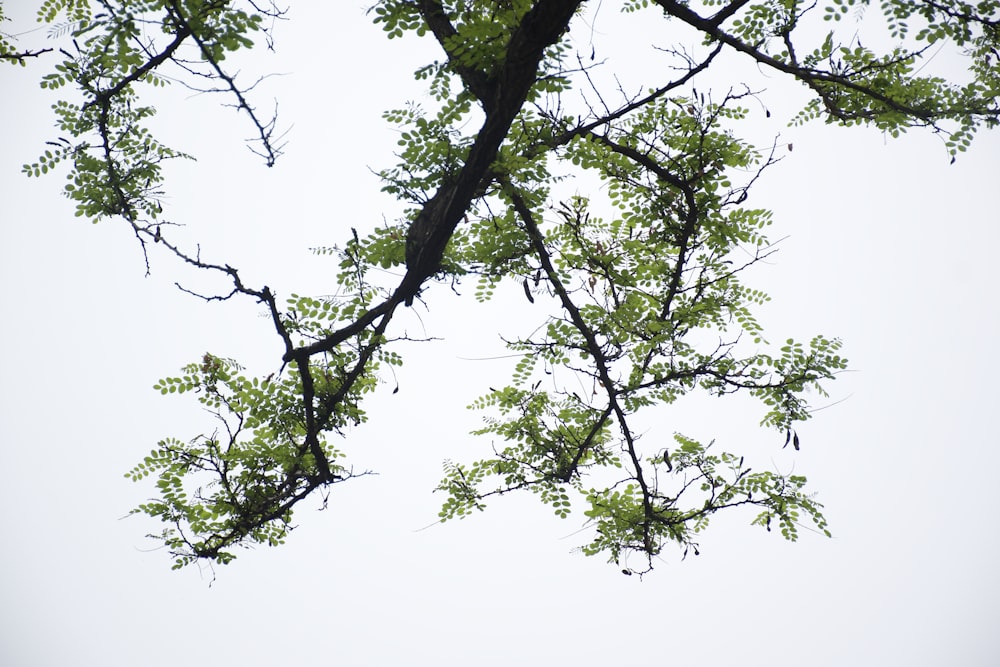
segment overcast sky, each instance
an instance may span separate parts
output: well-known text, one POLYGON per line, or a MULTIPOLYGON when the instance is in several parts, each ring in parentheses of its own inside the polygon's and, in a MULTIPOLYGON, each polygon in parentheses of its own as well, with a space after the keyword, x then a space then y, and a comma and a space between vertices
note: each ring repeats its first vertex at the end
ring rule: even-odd
MULTIPOLYGON (((504 498, 471 519, 432 527, 441 499, 432 493, 445 458, 468 462, 488 452, 489 442, 467 435, 480 418, 463 407, 511 371, 506 361, 470 361, 497 352, 497 328, 527 307, 516 284, 486 307, 441 288, 428 293, 428 308, 400 319, 412 331, 443 340, 406 348, 398 395, 384 389, 370 403, 371 420, 343 444, 356 468, 380 473, 332 488, 325 512, 316 501, 296 513, 297 528, 282 548, 245 551, 228 567, 171 571, 169 556, 142 536, 160 528, 146 517, 121 518, 153 491, 122 476, 163 437, 192 438, 209 424, 193 399, 160 396, 151 385, 207 351, 239 359, 265 375, 281 354, 280 343, 252 303, 203 304, 172 286, 208 284, 155 252, 149 279, 136 240, 115 220, 95 226, 74 217, 59 175, 29 180, 18 172, 55 135, 48 109, 54 98, 36 87, 52 58, 26 68, 0 68, 2 148, 0 152, 0 378, 0 521, 0 664, 20 667, 303 664, 382 665, 640 664, 765 665, 995 665, 1000 657, 1000 585, 996 486, 1000 449, 995 425, 1000 327, 996 289, 1000 135, 984 135, 952 166, 939 139, 917 131, 897 141, 864 129, 788 128, 797 93, 764 94, 773 117, 754 126, 754 140, 792 142, 795 149, 754 188, 750 204, 775 210, 774 239, 784 238, 779 255, 744 278, 774 297, 760 315, 770 340, 825 334, 842 337, 852 370, 831 386, 830 406, 801 428, 802 452, 780 451, 781 436, 756 428, 761 412, 728 400, 696 401, 656 417, 664 440, 675 430, 739 447, 772 447, 763 465, 805 474, 826 508, 834 539, 806 532, 795 545, 748 525, 751 514, 719 517, 704 537, 698 558, 666 550, 655 571, 641 580, 572 550, 586 541, 580 516, 561 521, 532 498, 504 498)), ((321 15, 298 5, 278 33, 279 54, 246 65, 277 73, 258 99, 263 109, 276 94, 290 142, 285 156, 269 171, 239 143, 251 128, 216 99, 170 90, 159 119, 171 145, 197 154, 199 162, 170 169, 168 217, 190 225, 177 234, 201 245, 205 257, 240 267, 245 281, 287 293, 329 294, 336 263, 310 254, 308 247, 344 242, 350 227, 370 228, 395 214, 371 171, 391 164, 395 137, 379 113, 423 94, 409 73, 436 53, 407 42, 386 43, 354 5, 321 15)), ((596 24, 601 38, 623 40, 608 22, 596 24)), ((641 62, 621 65, 641 79, 641 62)), ((773 74, 763 84, 783 91, 773 74)))

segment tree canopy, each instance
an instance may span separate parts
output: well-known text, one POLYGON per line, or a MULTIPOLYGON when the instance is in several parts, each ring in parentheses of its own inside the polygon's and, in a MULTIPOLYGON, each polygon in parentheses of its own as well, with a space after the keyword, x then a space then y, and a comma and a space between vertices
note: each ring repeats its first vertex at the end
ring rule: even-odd
MULTIPOLYGON (((748 269, 774 252, 766 234, 770 212, 746 206, 749 188, 781 156, 778 145, 755 146, 739 135, 754 108, 767 109, 767 95, 738 80, 720 80, 722 58, 734 56, 803 84, 812 98, 791 121, 871 125, 893 136, 916 126, 940 134, 952 160, 1000 117, 1000 9, 997 2, 889 0, 874 8, 863 2, 630 0, 602 9, 635 13, 663 26, 662 77, 633 92, 604 70, 601 40, 624 40, 626 35, 602 33, 595 3, 563 0, 383 0, 369 10, 389 38, 418 37, 439 44, 438 61, 406 64, 429 88, 427 103, 402 103, 383 117, 400 131, 398 163, 380 170, 382 188, 406 207, 401 218, 365 229, 337 229, 344 242, 318 250, 339 265, 334 296, 279 295, 229 264, 173 241, 162 164, 190 156, 159 141, 148 126, 155 111, 142 92, 174 82, 219 93, 242 112, 256 135, 252 147, 269 167, 279 161, 283 140, 277 119, 259 114, 252 86, 239 82, 233 62, 243 50, 280 46, 281 7, 257 3, 196 0, 45 0, 37 18, 72 40, 41 86, 68 91, 54 107, 59 134, 25 173, 34 176, 68 166, 66 191, 81 218, 123 221, 145 254, 161 250, 198 269, 226 276, 232 290, 204 299, 248 298, 263 305, 276 335, 275 368, 255 376, 221 351, 207 354, 156 385, 164 394, 193 393, 218 419, 218 429, 192 438, 165 437, 129 474, 134 480, 155 477, 158 496, 136 509, 165 523, 160 535, 180 567, 203 558, 228 563, 236 547, 284 541, 297 502, 357 476, 336 445, 366 418, 364 400, 403 359, 393 317, 404 307, 433 309, 435 289, 472 282, 476 300, 488 301, 502 282, 518 284, 534 333, 504 338, 515 360, 510 383, 471 400, 493 449, 478 462, 445 462, 441 520, 467 516, 493 496, 528 490, 562 517, 581 510, 591 531, 581 550, 620 563, 636 552, 645 562, 625 570, 643 572, 669 543, 697 553, 699 534, 719 510, 748 508, 752 522, 794 540, 805 520, 827 533, 822 507, 805 488, 805 476, 758 469, 742 453, 684 433, 646 433, 643 418, 690 393, 745 394, 760 400, 763 426, 778 430, 777 446, 800 448, 798 424, 810 418, 809 395, 846 367, 839 340, 818 335, 805 342, 765 333, 752 312, 768 295, 743 283, 748 269), (946 49, 968 75, 958 81, 936 74, 932 63, 946 49), (882 22, 884 45, 863 47, 856 27, 859 20, 882 22)), ((14 64, 51 54, 1 38, 0 58, 14 64)))

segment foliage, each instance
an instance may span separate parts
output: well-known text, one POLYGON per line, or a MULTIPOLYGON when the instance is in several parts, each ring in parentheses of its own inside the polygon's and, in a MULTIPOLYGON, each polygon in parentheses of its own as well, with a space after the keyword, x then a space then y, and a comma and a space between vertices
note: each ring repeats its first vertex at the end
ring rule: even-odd
MULTIPOLYGON (((735 134, 759 96, 737 80, 721 94, 693 88, 724 53, 800 81, 813 96, 793 121, 870 125, 894 136, 916 126, 941 134, 954 160, 978 130, 998 123, 1000 8, 997 0, 886 1, 873 10, 864 0, 832 0, 824 5, 794 0, 627 0, 619 9, 669 24, 698 49, 661 49, 666 75, 635 96, 604 82, 594 58, 576 52, 570 29, 595 18, 584 0, 379 0, 370 12, 389 38, 435 39, 443 59, 414 65, 416 78, 427 82, 432 103, 387 110, 384 119, 400 128, 398 163, 381 170, 384 190, 406 204, 406 217, 335 247, 315 250, 339 259, 336 298, 292 297, 282 306, 268 288, 250 288, 232 265, 208 262, 165 239, 161 229, 162 161, 189 157, 160 143, 144 125, 156 110, 140 102, 142 87, 207 79, 245 113, 256 133, 256 150, 270 166, 281 153, 273 138, 274 120, 262 121, 226 65, 237 52, 272 42, 268 24, 284 12, 249 2, 202 0, 108 0, 93 10, 88 0, 45 0, 38 20, 71 29, 75 48, 41 80, 43 88, 75 87, 83 100, 55 105, 61 135, 25 173, 35 177, 66 161, 71 175, 66 190, 81 217, 124 219, 146 250, 155 243, 191 265, 229 277, 233 292, 208 299, 245 296, 264 304, 281 342, 282 373, 263 379, 245 377, 235 362, 211 354, 156 386, 164 393, 195 393, 222 426, 186 442, 168 437, 128 476, 156 476, 159 497, 136 509, 168 524, 161 536, 181 567, 202 557, 228 563, 233 547, 284 541, 295 505, 308 495, 354 476, 328 441, 366 419, 361 399, 376 388, 380 366, 401 364, 389 327, 396 309, 428 299, 434 282, 475 281, 475 298, 488 302, 501 281, 519 283, 539 325, 531 335, 507 339, 516 361, 510 383, 472 401, 486 421, 476 433, 493 440, 493 455, 471 463, 445 462, 443 521, 483 509, 489 497, 528 490, 562 518, 582 507, 593 537, 581 551, 619 562, 637 552, 646 564, 625 571, 645 571, 668 543, 698 553, 697 536, 721 509, 752 508, 752 522, 794 541, 804 518, 829 535, 825 519, 801 476, 752 469, 741 455, 677 432, 670 446, 641 443, 637 422, 692 392, 749 395, 763 404, 762 425, 782 431, 799 448, 798 425, 811 417, 807 397, 846 367, 838 340, 821 336, 772 346, 752 311, 769 297, 743 282, 747 269, 773 252, 766 235, 771 213, 745 206, 748 189, 776 158, 775 149, 755 147, 735 134), (891 45, 882 52, 860 44, 852 22, 860 9, 882 14, 891 45), (924 71, 930 57, 945 46, 965 60, 968 80, 952 81, 924 71), (560 186, 573 180, 601 184, 607 203, 565 194, 560 186), (375 269, 400 269, 403 278, 388 284, 375 269)), ((42 52, 17 54, 0 40, 0 55, 19 63, 42 52)))
MULTIPOLYGON (((186 442, 166 437, 147 457, 126 475, 135 482, 156 473, 160 499, 140 505, 135 511, 159 518, 170 525, 158 536, 176 556, 175 569, 198 558, 212 558, 223 564, 235 557, 225 549, 234 542, 234 536, 273 545, 282 543, 290 529, 291 506, 321 485, 349 479, 353 474, 335 462, 341 455, 323 440, 311 441, 306 437, 305 422, 300 397, 303 390, 300 375, 293 371, 280 378, 248 378, 238 373, 242 369, 233 361, 205 354, 200 364, 186 365, 183 376, 163 379, 155 386, 162 394, 196 392, 200 403, 215 416, 222 429, 186 442), (187 478, 199 479, 206 472, 212 481, 190 491, 185 486, 187 478)), ((364 422, 364 412, 357 406, 358 394, 371 390, 372 382, 358 382, 351 388, 352 398, 339 403, 329 420, 331 431, 364 422)), ((329 371, 318 371, 317 381, 324 384, 323 391, 332 391, 337 381, 329 371)))

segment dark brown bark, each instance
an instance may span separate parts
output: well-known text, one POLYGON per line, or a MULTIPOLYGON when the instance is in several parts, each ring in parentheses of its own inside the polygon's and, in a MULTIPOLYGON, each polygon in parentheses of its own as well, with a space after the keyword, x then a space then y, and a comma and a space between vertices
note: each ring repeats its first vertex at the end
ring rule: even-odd
POLYGON ((492 80, 477 86, 473 93, 486 96, 480 99, 486 118, 460 172, 450 181, 446 181, 426 204, 408 230, 406 259, 407 271, 393 298, 410 304, 423 283, 437 271, 447 243, 473 200, 498 153, 500 147, 537 77, 538 67, 546 48, 554 44, 565 32, 572 17, 583 0, 541 0, 523 18, 509 40, 504 61, 500 63, 492 80))

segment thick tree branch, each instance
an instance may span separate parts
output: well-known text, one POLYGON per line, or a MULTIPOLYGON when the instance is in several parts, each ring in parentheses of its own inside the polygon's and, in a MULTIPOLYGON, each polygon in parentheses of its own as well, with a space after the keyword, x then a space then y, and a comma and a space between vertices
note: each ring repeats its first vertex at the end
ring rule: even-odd
POLYGON ((849 113, 839 108, 831 98, 824 84, 831 85, 856 92, 884 105, 889 109, 929 124, 947 114, 962 113, 998 114, 996 107, 977 110, 965 109, 948 109, 937 111, 919 108, 906 104, 870 86, 858 83, 846 77, 820 70, 784 62, 766 54, 756 45, 752 45, 722 30, 715 19, 706 19, 677 0, 654 0, 666 12, 709 36, 713 39, 749 56, 757 62, 792 76, 809 86, 825 103, 829 112, 839 118, 846 119, 858 117, 856 113, 849 113))
MULTIPOLYGON (((649 489, 643 474, 642 463, 628 421, 627 413, 621 405, 618 396, 618 384, 611 378, 606 352, 597 340, 596 335, 572 299, 559 277, 558 271, 552 263, 541 232, 528 205, 516 190, 508 186, 506 191, 523 223, 536 254, 563 308, 567 313, 575 328, 585 340, 588 353, 592 359, 597 372, 597 376, 608 398, 608 408, 602 420, 607 419, 610 413, 614 413, 626 445, 626 451, 632 464, 633 477, 643 491, 645 509, 648 514, 651 510, 649 503, 649 489)), ((581 447, 576 454, 574 463, 578 464, 586 450, 581 447)), ((596 434, 602 424, 597 424, 591 431, 592 437, 596 434)))
POLYGON ((186 24, 179 27, 174 38, 163 51, 146 61, 139 67, 110 88, 103 90, 92 90, 93 99, 83 105, 82 110, 94 105, 100 105, 103 109, 108 107, 112 98, 171 58, 187 38, 193 35, 191 30, 186 24))
POLYGON ((408 303, 412 302, 424 281, 437 271, 447 243, 478 191, 482 181, 496 157, 514 119, 519 112, 536 78, 538 67, 545 50, 563 35, 582 0, 546 0, 536 4, 525 16, 510 38, 504 59, 496 76, 496 93, 493 100, 484 100, 485 121, 470 150, 464 165, 453 181, 444 183, 419 214, 408 230, 406 256, 407 272, 395 293, 408 303))

